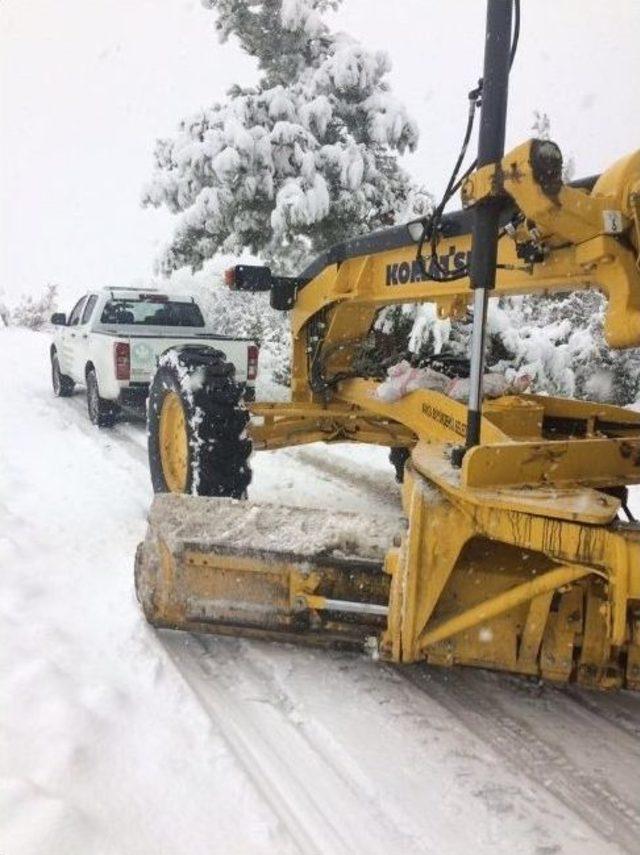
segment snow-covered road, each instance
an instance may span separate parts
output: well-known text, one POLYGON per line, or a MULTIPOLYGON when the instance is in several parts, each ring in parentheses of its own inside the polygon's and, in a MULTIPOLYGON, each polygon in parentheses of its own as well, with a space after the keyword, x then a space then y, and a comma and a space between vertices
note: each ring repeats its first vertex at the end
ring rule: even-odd
MULTIPOLYGON (((640 851, 640 698, 627 693, 606 696, 539 686, 514 677, 469 670, 447 671, 418 667, 401 670, 352 654, 317 651, 232 639, 153 631, 138 611, 132 584, 133 557, 151 497, 142 424, 121 424, 107 433, 89 425, 82 393, 70 400, 55 400, 49 389, 47 336, 15 330, 0 330, 0 360, 4 377, 0 429, 0 581, 2 720, 0 846, 3 855, 210 855, 214 853, 363 853, 456 855, 460 853, 600 854, 640 851)), ((385 453, 377 449, 312 447, 256 456, 252 498, 380 511, 400 500, 385 453)))

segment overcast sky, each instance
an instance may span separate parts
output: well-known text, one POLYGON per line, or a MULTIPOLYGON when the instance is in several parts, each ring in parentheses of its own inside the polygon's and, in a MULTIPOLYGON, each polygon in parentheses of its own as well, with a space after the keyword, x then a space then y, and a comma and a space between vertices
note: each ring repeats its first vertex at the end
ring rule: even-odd
MULTIPOLYGON (((253 62, 233 44, 219 45, 214 29, 214 14, 203 9, 198 0, 1 0, 0 145, 2 171, 0 237, 0 290, 10 302, 22 292, 39 292, 47 281, 59 282, 67 300, 93 285, 125 283, 151 274, 154 254, 171 232, 169 214, 139 208, 140 188, 151 172, 155 136, 169 134, 182 116, 222 98, 232 82, 251 83, 257 77, 253 62)), ((511 82, 507 145, 529 137, 535 108, 549 113, 553 137, 575 161, 578 176, 598 172, 614 159, 640 146, 640 0, 522 0, 523 32, 511 82)), ((467 93, 481 73, 485 3, 475 0, 346 0, 332 24, 360 39, 368 48, 387 50, 393 62, 392 86, 419 124, 421 138, 418 151, 404 159, 408 169, 437 195, 443 188, 458 150, 467 108, 467 93)))

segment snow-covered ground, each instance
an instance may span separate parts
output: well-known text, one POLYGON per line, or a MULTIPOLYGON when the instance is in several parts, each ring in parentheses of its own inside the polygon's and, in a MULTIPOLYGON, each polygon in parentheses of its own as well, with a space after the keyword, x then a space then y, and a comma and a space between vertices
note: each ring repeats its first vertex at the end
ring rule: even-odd
MULTIPOLYGON (((280 645, 154 631, 143 622, 133 591, 133 556, 151 499, 143 424, 120 424, 111 432, 90 426, 82 393, 69 400, 54 400, 49 388, 47 336, 23 331, 1 329, 0 356, 4 379, 0 420, 0 575, 2 723, 0 835, 2 855, 210 855, 214 853, 363 853, 456 855, 460 853, 579 853, 583 855, 640 851, 640 698, 624 693, 608 696, 538 686, 518 678, 470 670, 398 669, 352 654, 311 651, 280 645)), ((398 506, 398 491, 383 450, 320 446, 256 456, 252 498, 378 511, 398 506)))

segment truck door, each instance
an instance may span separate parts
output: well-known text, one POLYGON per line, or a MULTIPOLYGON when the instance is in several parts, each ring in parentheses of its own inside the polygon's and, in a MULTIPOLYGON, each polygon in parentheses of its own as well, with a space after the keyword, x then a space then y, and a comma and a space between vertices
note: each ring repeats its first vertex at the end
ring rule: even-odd
POLYGON ((62 343, 60 356, 61 362, 60 367, 62 373, 67 375, 78 382, 84 382, 84 377, 77 377, 75 370, 75 358, 76 346, 78 342, 78 327, 86 298, 86 294, 76 303, 69 316, 66 327, 63 330, 61 340, 62 343))
POLYGON ((92 315, 98 298, 96 294, 90 294, 87 299, 82 310, 78 324, 75 330, 73 362, 74 379, 77 378, 78 382, 84 382, 86 364, 89 357, 89 333, 92 315))

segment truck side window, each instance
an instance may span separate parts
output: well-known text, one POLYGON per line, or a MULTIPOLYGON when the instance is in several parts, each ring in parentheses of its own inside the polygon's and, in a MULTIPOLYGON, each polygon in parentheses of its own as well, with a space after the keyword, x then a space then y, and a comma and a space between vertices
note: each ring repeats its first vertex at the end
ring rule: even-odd
POLYGON ((94 308, 98 298, 97 295, 90 295, 88 299, 84 310, 82 314, 82 318, 81 323, 83 325, 87 323, 90 319, 94 308))
POLYGON ((69 317, 68 324, 70 326, 78 325, 80 318, 81 310, 85 300, 87 296, 83 296, 76 304, 72 310, 69 317))

